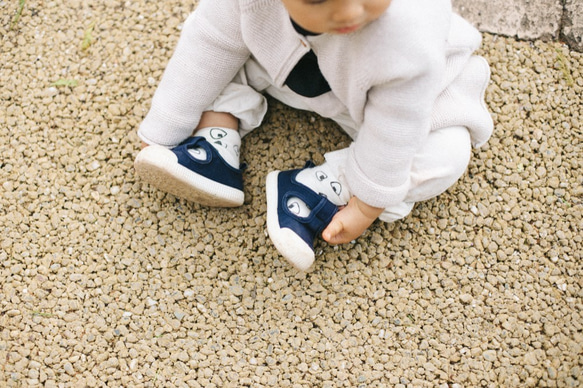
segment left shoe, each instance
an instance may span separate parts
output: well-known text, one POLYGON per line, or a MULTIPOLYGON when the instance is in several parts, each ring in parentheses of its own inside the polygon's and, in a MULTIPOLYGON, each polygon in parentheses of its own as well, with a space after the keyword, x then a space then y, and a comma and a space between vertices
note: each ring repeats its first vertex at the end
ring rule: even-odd
POLYGON ((134 163, 137 174, 145 181, 156 188, 181 198, 207 206, 220 207, 233 207, 242 205, 244 201, 242 170, 234 168, 223 159, 217 149, 204 138, 196 136, 189 138, 179 145, 171 150, 154 144, 139 151, 134 163), (188 152, 192 149, 201 149, 205 151, 205 158, 199 159, 194 157, 188 152))
MULTIPOLYGON (((331 221, 338 210, 338 206, 296 180, 296 176, 302 169, 283 171, 275 171, 268 174, 266 183, 267 199, 267 230, 272 241, 279 252, 298 270, 305 271, 312 265, 315 259, 314 246, 314 241, 331 221), (289 198, 297 198, 304 202, 310 210, 309 215, 302 217, 289 210, 294 206, 288 206, 289 198)), ((304 168, 309 168, 315 166, 309 161, 304 168)))

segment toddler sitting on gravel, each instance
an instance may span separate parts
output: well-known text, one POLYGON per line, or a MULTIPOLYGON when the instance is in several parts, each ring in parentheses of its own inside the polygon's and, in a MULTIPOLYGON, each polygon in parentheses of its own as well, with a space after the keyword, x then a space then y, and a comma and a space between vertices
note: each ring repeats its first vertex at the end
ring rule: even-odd
POLYGON ((325 154, 325 164, 316 166, 309 162, 303 168, 268 173, 266 184, 268 233, 279 252, 298 269, 305 270, 314 262, 313 241, 319 235, 332 244, 349 242, 362 234, 377 218, 389 222, 405 217, 417 202, 437 196, 459 179, 468 165, 472 145, 481 146, 491 135, 493 124, 483 100, 490 69, 484 59, 473 54, 482 41, 479 32, 452 12, 450 0, 201 0, 197 9, 186 21, 178 44, 154 96, 151 109, 137 132, 145 146, 134 161, 137 173, 143 180, 164 191, 209 206, 240 206, 244 200, 242 176, 239 161, 241 138, 260 125, 267 108, 264 92, 294 108, 312 111, 337 122, 354 140, 350 147, 325 154))

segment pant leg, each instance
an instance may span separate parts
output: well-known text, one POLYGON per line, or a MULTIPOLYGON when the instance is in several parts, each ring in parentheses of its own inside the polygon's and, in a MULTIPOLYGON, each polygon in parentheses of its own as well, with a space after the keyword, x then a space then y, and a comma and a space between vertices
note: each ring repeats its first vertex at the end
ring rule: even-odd
POLYGON ((238 118, 240 133, 243 136, 252 130, 260 126, 267 111, 267 100, 256 88, 250 81, 247 69, 247 65, 240 70, 231 83, 227 86, 210 106, 205 109, 206 111, 225 112, 229 113, 238 118))
MULTIPOLYGON (((306 98, 297 94, 286 86, 278 88, 271 84, 270 76, 266 72, 254 59, 250 58, 228 86, 222 92, 212 104, 207 107, 205 111, 225 112, 230 113, 239 119, 240 136, 244 136, 260 125, 267 110, 267 102, 262 93, 266 93, 292 108, 309 111, 313 111, 306 98)), ((352 138, 356 138, 356 125, 349 116, 348 111, 344 109, 337 115, 332 117, 352 138)))
MULTIPOLYGON (((490 73, 487 62, 479 56, 471 56, 463 69, 440 95, 436 101, 432 115, 431 130, 425 143, 414 158, 411 171, 411 186, 404 201, 385 210, 379 218, 384 221, 391 222, 406 217, 410 212, 416 202, 427 200, 444 192, 463 175, 469 162, 472 144, 477 147, 487 141, 493 130, 492 120, 483 99, 490 73)), ((338 168, 339 179, 342 179, 347 149, 333 152, 325 155, 327 161, 338 168)), ((354 140, 358 134, 358 126, 351 121, 350 117, 340 115, 335 119, 354 140)))
MULTIPOLYGON (((471 153, 471 146, 470 135, 466 127, 452 127, 440 129, 430 132, 426 141, 414 158, 411 170, 411 185, 403 202, 389 207, 378 218, 386 222, 393 222, 408 215, 416 202, 424 201, 437 196, 445 191, 455 183, 464 173, 468 165, 471 153)), ((348 148, 331 152, 325 155, 326 160, 341 182, 349 188, 344 179, 344 168, 348 153, 348 148)))

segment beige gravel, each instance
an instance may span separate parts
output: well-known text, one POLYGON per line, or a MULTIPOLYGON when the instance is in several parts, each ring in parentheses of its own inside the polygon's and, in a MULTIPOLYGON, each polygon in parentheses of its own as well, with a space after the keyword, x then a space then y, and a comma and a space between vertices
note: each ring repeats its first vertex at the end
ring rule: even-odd
POLYGON ((181 22, 194 7, 192 0, 87 2, 76 0, 26 2, 20 20, 12 23, 19 1, 0 0, 0 194, 0 386, 17 387, 242 387, 578 387, 583 385, 582 126, 583 56, 557 44, 522 42, 486 35, 482 53, 492 65, 493 77, 487 96, 497 127, 489 145, 475 152, 467 174, 453 188, 436 199, 418 205, 408 219, 392 224, 375 223, 356 243, 335 247, 318 243, 318 262, 309 273, 298 273, 280 258, 265 233, 264 177, 273 168, 297 168, 306 158, 321 162, 323 153, 347 145, 349 140, 331 122, 273 103, 265 125, 247 138, 242 155, 247 162, 245 206, 234 210, 204 208, 156 191, 134 177, 132 162, 139 148, 135 130, 147 110, 156 85, 178 37, 181 22))

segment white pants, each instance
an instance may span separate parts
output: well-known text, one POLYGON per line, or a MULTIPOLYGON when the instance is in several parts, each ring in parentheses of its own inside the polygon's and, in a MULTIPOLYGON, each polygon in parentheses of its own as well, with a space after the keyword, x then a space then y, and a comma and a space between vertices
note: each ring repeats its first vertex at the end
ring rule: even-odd
MULTIPOLYGON (((379 218, 386 222, 392 222, 408 215, 416 202, 427 200, 444 192, 460 178, 467 168, 471 152, 471 141, 469 131, 461 125, 444 128, 433 128, 414 158, 411 169, 411 183, 410 188, 403 202, 386 209, 379 218)), ((310 110, 301 97, 285 86, 277 89, 270 84, 268 76, 263 69, 251 60, 239 73, 210 107, 206 111, 228 112, 239 119, 240 135, 244 136, 260 125, 267 110, 267 102, 261 92, 265 92, 285 104, 297 109, 310 110)), ((325 154, 325 159, 341 181, 348 152, 347 148, 325 154)), ((351 138, 356 139, 359 129, 346 111, 332 118, 351 138)))

